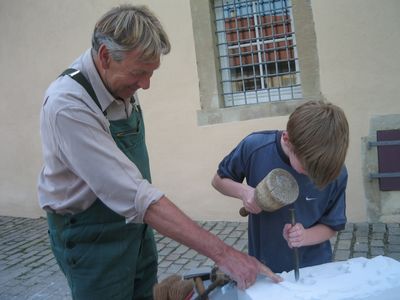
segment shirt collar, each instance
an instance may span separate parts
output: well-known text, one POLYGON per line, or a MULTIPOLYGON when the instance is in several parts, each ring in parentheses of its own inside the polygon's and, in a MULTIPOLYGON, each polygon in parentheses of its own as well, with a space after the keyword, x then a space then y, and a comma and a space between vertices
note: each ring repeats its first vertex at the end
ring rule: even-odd
POLYGON ((100 103, 102 110, 105 111, 115 99, 105 86, 97 70, 92 57, 91 52, 92 49, 90 48, 83 54, 82 61, 83 69, 81 70, 86 76, 87 74, 88 79, 92 86, 100 103))

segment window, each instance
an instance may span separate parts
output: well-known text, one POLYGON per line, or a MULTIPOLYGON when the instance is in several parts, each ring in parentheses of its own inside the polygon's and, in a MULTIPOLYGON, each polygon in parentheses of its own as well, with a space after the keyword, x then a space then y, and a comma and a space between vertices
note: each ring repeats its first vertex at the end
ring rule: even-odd
POLYGON ((199 85, 200 108, 197 112, 198 125, 207 125, 275 116, 287 116, 300 104, 310 99, 317 100, 323 99, 320 90, 318 56, 312 11, 311 0, 190 0, 199 85))
POLYGON ((300 82, 299 70, 292 19, 290 0, 214 0, 214 8, 221 77, 222 89, 226 107, 272 101, 294 99, 302 97, 300 82))

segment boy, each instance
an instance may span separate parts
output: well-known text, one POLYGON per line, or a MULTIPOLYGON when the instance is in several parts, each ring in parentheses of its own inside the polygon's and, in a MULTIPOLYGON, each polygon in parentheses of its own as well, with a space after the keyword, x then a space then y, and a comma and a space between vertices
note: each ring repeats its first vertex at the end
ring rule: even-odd
POLYGON ((290 116, 285 131, 265 131, 253 133, 243 139, 220 163, 211 185, 223 194, 242 200, 246 210, 250 212, 248 233, 249 239, 249 253, 270 267, 273 272, 291 271, 294 267, 291 247, 299 247, 300 267, 310 266, 330 262, 333 256, 329 239, 344 228, 346 222, 345 209, 345 191, 347 183, 347 173, 344 163, 349 141, 349 132, 347 120, 342 109, 332 104, 319 101, 309 101, 297 107, 290 116), (261 211, 254 199, 254 188, 274 168, 282 168, 290 172, 295 178, 299 186, 299 196, 293 204, 271 212, 261 211), (290 223, 289 208, 295 208, 297 222, 294 227, 290 223), (248 185, 242 183, 245 178, 248 185))

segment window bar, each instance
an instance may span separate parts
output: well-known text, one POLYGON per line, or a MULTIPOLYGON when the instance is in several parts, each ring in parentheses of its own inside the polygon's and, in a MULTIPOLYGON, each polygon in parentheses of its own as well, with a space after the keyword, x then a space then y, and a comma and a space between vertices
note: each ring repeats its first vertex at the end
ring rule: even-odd
MULTIPOLYGON (((240 77, 242 84, 242 88, 244 95, 244 103, 247 104, 247 93, 245 85, 244 76, 243 66, 242 53, 242 49, 240 37, 239 27, 238 16, 240 13, 240 3, 237 2, 237 0, 234 0, 234 5, 236 13, 235 14, 235 26, 237 38, 238 47, 239 59, 240 73, 240 77), (239 11, 237 13, 237 11, 239 7, 239 11)), ((235 104, 235 101, 232 102, 235 104)))
POLYGON ((256 69, 255 64, 253 47, 254 45, 254 41, 252 32, 251 17, 250 19, 251 14, 250 5, 246 5, 247 16, 248 31, 248 35, 250 42, 250 50, 252 66, 253 74, 253 82, 256 94, 256 101, 258 104, 258 90, 256 74, 256 69))
MULTIPOLYGON (((260 15, 260 14, 257 9, 256 3, 254 2, 252 3, 253 15, 255 31, 255 34, 257 50, 257 56, 258 56, 260 76, 263 76, 264 72, 263 71, 262 66, 260 63, 262 60, 260 44, 260 36, 259 29, 260 31, 258 19, 260 15)), ((266 88, 261 79, 261 88, 264 89, 266 88)), ((258 98, 257 101, 258 103, 258 98)))
MULTIPOLYGON (((271 41, 272 46, 274 63, 275 67, 275 76, 271 78, 271 82, 273 82, 275 78, 279 78, 279 71, 277 61, 276 41, 275 36, 275 7, 273 7, 274 3, 270 1, 269 3, 270 13, 271 34, 271 38, 272 42, 271 41)), ((279 88, 278 90, 278 97, 280 100, 279 88)), ((274 88, 274 86, 270 87, 273 88, 274 88)))
MULTIPOLYGON (((296 72, 298 69, 296 63, 296 58, 297 56, 295 50, 296 47, 294 38, 296 34, 293 34, 293 20, 291 7, 288 5, 287 0, 284 0, 285 7, 285 11, 289 19, 290 30, 290 34, 291 48, 292 56, 289 64, 290 80, 290 84, 291 96, 294 100, 295 96, 294 91, 294 87, 297 81, 296 74, 298 73, 296 72), (292 66, 291 62, 292 58, 294 62, 294 70, 291 70, 291 66, 292 66)), ((287 28, 285 23, 285 33, 287 28)))
MULTIPOLYGON (((268 60, 267 53, 268 53, 266 48, 267 42, 266 43, 267 38, 263 33, 262 42, 262 54, 264 59, 260 62, 264 69, 265 69, 265 73, 263 74, 267 74, 262 79, 263 82, 264 80, 264 86, 266 85, 267 96, 268 100, 267 102, 271 102, 271 92, 270 87, 268 81, 269 77, 271 77, 268 70, 268 60)), ((268 26, 267 15, 265 15, 265 22, 267 22, 262 24, 266 27, 266 34, 268 34, 268 29, 267 31, 268 26)), ((262 4, 264 8, 264 1, 262 1, 262 4)))
POLYGON ((265 25, 264 20, 265 22, 265 16, 260 12, 259 37, 257 41, 258 45, 259 45, 258 56, 259 60, 258 62, 260 70, 260 74, 261 88, 266 90, 269 88, 265 79, 268 75, 268 71, 266 67, 265 66, 266 59, 265 52, 265 44, 264 39, 265 41, 264 29, 265 25))
MULTIPOLYGON (((219 57, 220 64, 221 66, 222 78, 224 78, 224 72, 225 74, 225 78, 231 78, 231 73, 229 68, 226 68, 229 66, 228 47, 228 43, 226 39, 225 32, 225 13, 228 8, 222 0, 221 5, 217 5, 215 0, 215 11, 214 9, 216 20, 216 28, 218 29, 219 25, 222 30, 217 30, 217 36, 219 41, 217 45, 220 54, 219 57), (220 52, 226 52, 225 56, 223 53, 220 52), (219 16, 217 15, 219 11, 219 16)), ((231 84, 232 83, 224 81, 221 82, 223 91, 223 94, 226 101, 232 104, 229 106, 234 106, 232 100, 227 100, 227 96, 230 96, 230 99, 233 99, 233 96, 231 84)), ((230 104, 225 104, 228 106, 230 104)))
MULTIPOLYGON (((230 65, 229 56, 229 45, 227 41, 226 49, 228 58, 227 61, 227 66, 230 68, 228 69, 229 75, 229 80, 228 84, 230 87, 230 94, 232 106, 235 106, 234 97, 235 90, 234 89, 232 79, 232 70, 230 65)), ((233 8, 230 13, 230 16, 231 18, 237 15, 236 8, 234 5, 233 8)), ((225 0, 223 0, 224 4, 226 7, 229 7, 229 5, 225 5, 226 4, 225 0)), ((225 15, 224 14, 224 24, 226 19, 225 15)), ((234 28, 229 28, 229 30, 234 30, 234 28)), ((225 30, 226 30, 225 26, 224 29, 225 30)))
MULTIPOLYGON (((248 43, 248 39, 242 39, 241 54, 241 67, 243 74, 243 84, 245 92, 245 104, 249 104, 248 99, 248 90, 246 86, 246 82, 251 80, 250 76, 247 76, 247 71, 243 68, 249 65, 246 61, 246 56, 247 52, 245 49, 245 44, 248 43), (245 60, 245 62, 242 61, 245 60)), ((247 17, 244 13, 244 9, 246 6, 246 11, 248 6, 248 1, 244 0, 246 1, 241 1, 242 3, 240 4, 242 9, 240 10, 241 14, 240 23, 240 30, 241 30, 245 29, 242 26, 243 21, 243 17, 247 17)))
MULTIPOLYGON (((300 68, 298 58, 297 46, 296 35, 293 30, 294 27, 295 29, 293 14, 292 5, 291 2, 289 6, 288 4, 290 18, 291 22, 291 30, 292 36, 291 34, 293 46, 293 52, 295 64, 295 78, 296 78, 295 82, 296 86, 299 86, 301 84, 300 71, 299 73, 300 68)), ((286 3, 287 0, 285 0, 286 3)))
MULTIPOLYGON (((292 81, 291 58, 289 50, 289 42, 287 30, 287 21, 286 17, 288 14, 287 7, 286 9, 287 4, 285 0, 283 0, 282 14, 283 30, 284 37, 285 41, 285 50, 288 68, 289 81, 289 85, 292 98, 294 98, 293 86, 292 81)), ((286 84, 285 87, 287 87, 286 84)))

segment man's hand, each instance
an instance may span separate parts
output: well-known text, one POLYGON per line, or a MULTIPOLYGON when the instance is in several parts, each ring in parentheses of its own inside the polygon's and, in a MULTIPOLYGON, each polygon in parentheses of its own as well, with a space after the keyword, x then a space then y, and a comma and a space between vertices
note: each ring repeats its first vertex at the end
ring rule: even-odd
POLYGON ((166 196, 149 206, 144 217, 144 221, 151 226, 161 234, 169 237, 197 251, 213 260, 220 269, 237 282, 239 288, 243 289, 248 287, 254 283, 258 274, 263 274, 271 278, 274 282, 278 282, 282 280, 279 276, 275 275, 269 268, 259 262, 258 260, 243 253, 226 244, 216 236, 199 226, 199 224, 193 221, 171 202, 166 196))
POLYGON ((304 242, 306 238, 306 230, 301 223, 296 223, 294 226, 290 224, 285 224, 283 231, 283 236, 287 242, 289 247, 291 248, 296 247, 301 247, 305 245, 304 242))
POLYGON ((262 274, 267 276, 276 283, 280 282, 284 279, 274 273, 266 266, 260 262, 255 258, 236 250, 232 248, 227 248, 225 253, 221 260, 216 261, 218 267, 235 281, 236 281, 239 289, 246 289, 255 283, 258 274, 262 274))

